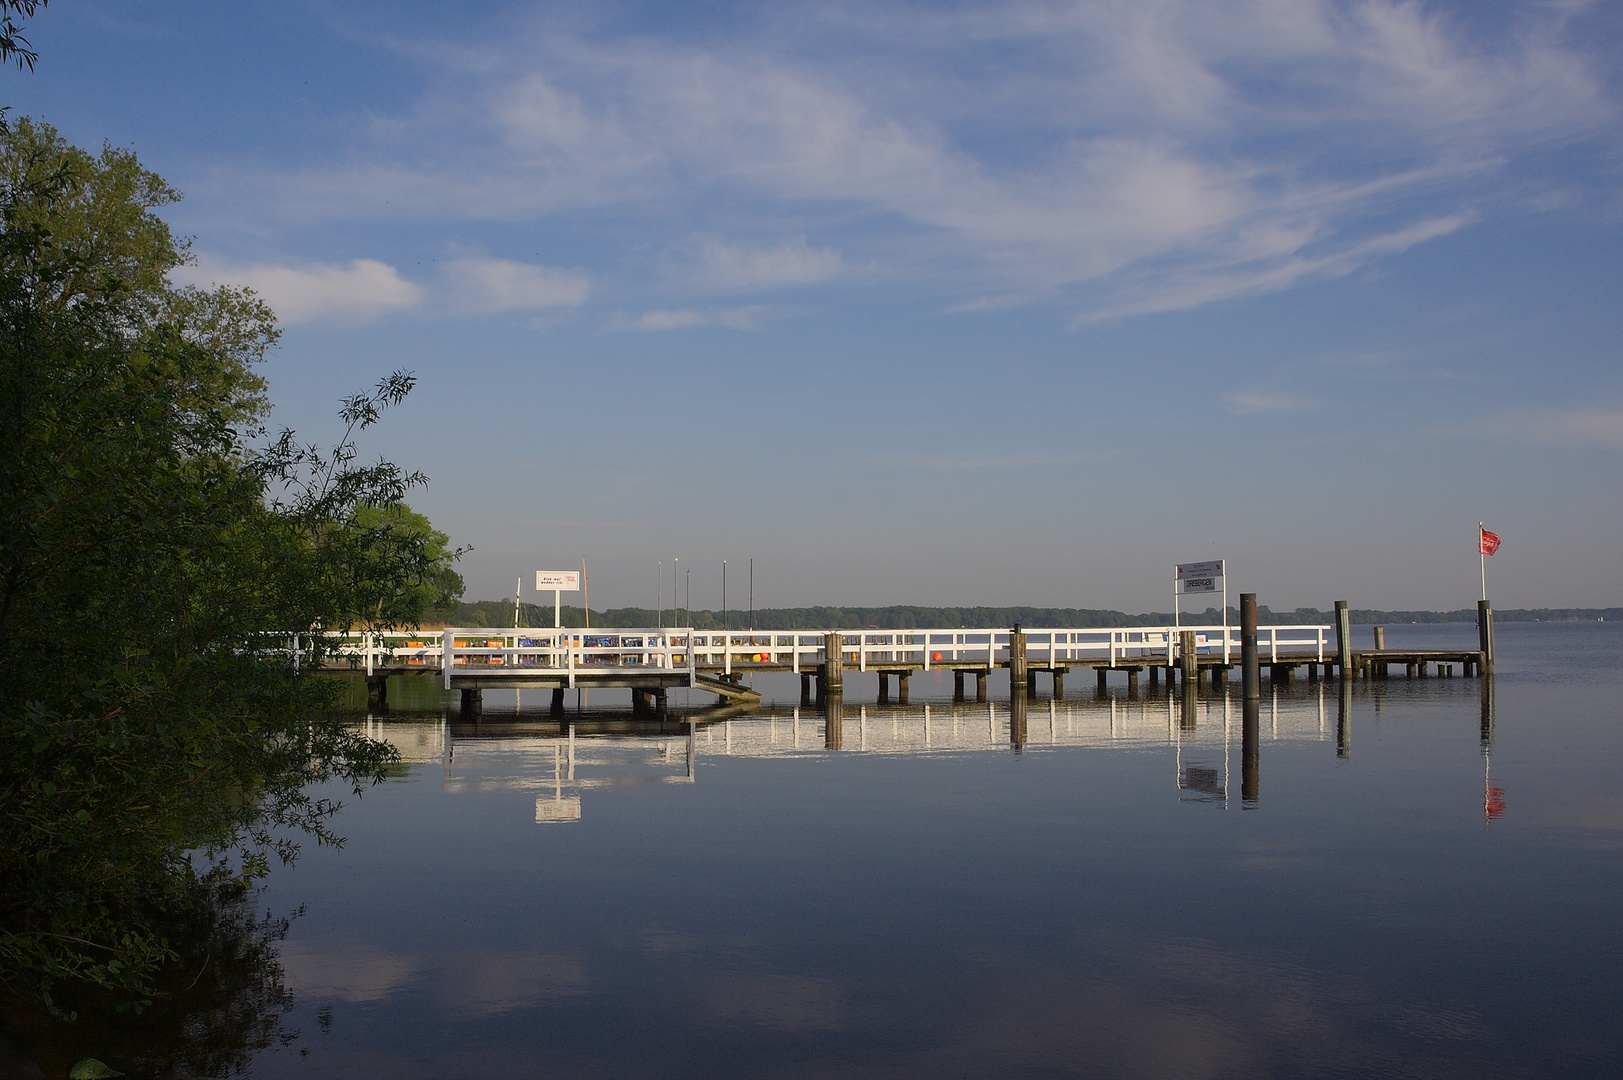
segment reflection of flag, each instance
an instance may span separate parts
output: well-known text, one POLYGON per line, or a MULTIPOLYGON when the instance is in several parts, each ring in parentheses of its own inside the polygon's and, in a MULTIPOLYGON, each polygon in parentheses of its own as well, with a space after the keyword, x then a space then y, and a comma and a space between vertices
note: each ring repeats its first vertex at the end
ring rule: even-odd
POLYGON ((1489 821, 1499 818, 1505 813, 1504 789, 1496 786, 1487 786, 1484 793, 1484 806, 1485 818, 1489 821))
POLYGON ((1498 535, 1479 526, 1480 536, 1480 551, 1482 555, 1492 556, 1498 549, 1501 541, 1498 535))

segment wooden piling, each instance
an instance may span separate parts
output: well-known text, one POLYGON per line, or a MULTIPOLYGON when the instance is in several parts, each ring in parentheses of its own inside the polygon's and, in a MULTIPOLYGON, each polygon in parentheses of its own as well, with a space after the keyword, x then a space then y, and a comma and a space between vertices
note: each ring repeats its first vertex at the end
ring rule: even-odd
POLYGON ((1242 593, 1240 600, 1240 609, 1242 640, 1242 679, 1244 699, 1248 701, 1260 700, 1260 675, 1258 653, 1258 635, 1256 593, 1242 593))
POLYGON ((897 673, 897 703, 904 705, 909 703, 909 678, 910 672, 906 671, 897 673))
POLYGON ((1100 667, 1095 669, 1096 673, 1096 693, 1101 696, 1105 695, 1107 691, 1107 668, 1100 667))
POLYGON ((1493 615, 1490 602, 1482 599, 1478 604, 1479 650, 1483 655, 1485 674, 1492 675, 1494 668, 1494 650, 1493 615))
POLYGON ((552 689, 550 711, 554 714, 562 714, 565 710, 565 689, 561 687, 552 689))
POLYGON ((837 631, 825 634, 825 658, 821 668, 819 680, 819 697, 825 700, 843 693, 843 634, 837 631))
POLYGON ((1197 637, 1194 631, 1182 631, 1180 635, 1180 658, 1182 683, 1186 691, 1192 691, 1198 687, 1199 675, 1197 637))
POLYGON ((482 692, 477 689, 462 689, 460 705, 463 718, 476 718, 482 716, 482 692))
POLYGON ((1373 641, 1375 650, 1380 651, 1384 650, 1384 627, 1376 626, 1372 628, 1373 641))
POLYGON ((1130 698, 1137 696, 1139 687, 1139 668, 1135 667, 1131 667, 1127 669, 1128 681, 1128 694, 1130 698))
POLYGON ((1159 683, 1160 667, 1157 665, 1151 665, 1149 668, 1149 687, 1156 688, 1159 683))
POLYGON ((1337 655, 1337 665, 1340 678, 1344 681, 1355 677, 1352 658, 1350 613, 1347 601, 1339 600, 1334 603, 1336 623, 1337 655))
POLYGON ((1057 667, 1052 670, 1052 696, 1054 700, 1062 700, 1064 695, 1064 672, 1062 668, 1057 667))
POLYGON ((976 702, 983 703, 987 701, 987 671, 978 671, 974 673, 976 686, 976 702))
POLYGON ((965 683, 964 679, 965 673, 960 670, 954 672, 954 692, 953 701, 958 702, 964 701, 965 696, 965 683))
POLYGON ((1027 685, 1026 640, 1020 624, 1016 623, 1011 630, 1009 649, 1009 672, 1011 696, 1027 693, 1027 685))

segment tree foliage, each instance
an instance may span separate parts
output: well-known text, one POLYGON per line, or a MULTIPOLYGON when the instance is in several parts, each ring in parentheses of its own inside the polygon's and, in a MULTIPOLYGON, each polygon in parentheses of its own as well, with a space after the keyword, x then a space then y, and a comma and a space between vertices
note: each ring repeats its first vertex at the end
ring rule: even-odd
POLYGON ((0 981, 50 1000, 51 986, 65 978, 121 989, 140 1001, 155 970, 177 952, 161 930, 212 890, 262 874, 274 859, 292 857, 299 834, 336 843, 328 824, 337 804, 307 794, 311 782, 343 776, 359 787, 380 774, 389 753, 326 713, 331 688, 296 676, 282 647, 290 630, 413 622, 425 591, 445 587, 451 554, 439 533, 401 528, 400 497, 427 479, 384 461, 360 466, 353 436, 411 390, 411 375, 399 372, 342 405, 348 431, 325 453, 286 432, 262 446, 268 403, 257 367, 278 338, 272 311, 246 290, 173 288, 166 277, 188 254, 155 211, 179 196, 128 151, 107 147, 97 156, 68 145, 49 127, 22 117, 0 136, 0 892, 0 981))

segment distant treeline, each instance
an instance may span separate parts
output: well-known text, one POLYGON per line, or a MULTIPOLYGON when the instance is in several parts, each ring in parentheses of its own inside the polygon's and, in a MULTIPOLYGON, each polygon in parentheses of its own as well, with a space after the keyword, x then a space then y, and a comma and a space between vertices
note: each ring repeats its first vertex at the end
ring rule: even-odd
MULTIPOLYGON (((759 609, 754 612, 728 610, 724 626, 722 613, 710 610, 682 611, 679 619, 668 609, 658 616, 652 608, 620 608, 591 611, 590 625, 610 627, 635 627, 681 624, 704 630, 729 628, 771 630, 826 629, 1006 628, 1016 623, 1031 627, 1100 627, 1173 625, 1173 614, 1160 612, 1130 614, 1116 610, 1026 607, 930 607, 900 605, 884 607, 823 607, 759 609)), ((510 601, 461 602, 452 610, 431 611, 428 624, 491 628, 514 625, 514 604, 510 601)), ((1423 623, 1475 623, 1475 607, 1446 611, 1413 611, 1351 609, 1353 623, 1363 625, 1423 623)), ((1623 608, 1583 609, 1496 609, 1495 617, 1498 622, 1623 621, 1623 608)), ((1259 623, 1266 625, 1332 624, 1335 615, 1312 607, 1278 612, 1259 604, 1259 623)), ((551 626, 554 612, 551 606, 523 603, 518 618, 526 626, 551 626)), ((1203 612, 1183 612, 1184 624, 1222 623, 1221 609, 1210 607, 1203 612)), ((581 607, 565 606, 560 610, 563 626, 583 626, 587 620, 581 607)), ((1229 607, 1228 623, 1239 624, 1238 608, 1229 607)))

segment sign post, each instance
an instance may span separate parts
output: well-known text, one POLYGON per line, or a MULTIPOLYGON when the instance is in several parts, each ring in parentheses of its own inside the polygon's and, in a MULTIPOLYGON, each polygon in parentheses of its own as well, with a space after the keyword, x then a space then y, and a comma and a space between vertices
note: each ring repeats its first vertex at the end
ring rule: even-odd
POLYGON ((1175 565, 1175 626, 1181 626, 1181 611, 1178 598, 1183 594, 1212 593, 1222 591, 1223 651, 1225 665, 1230 661, 1230 648, 1227 622, 1226 559, 1175 565))
POLYGON ((555 628, 561 627, 561 591, 579 591, 581 587, 581 575, 574 571, 536 571, 536 588, 539 593, 549 588, 554 591, 555 605, 555 628))

